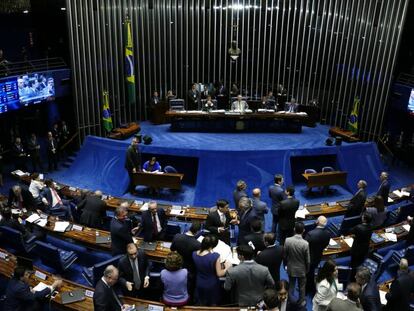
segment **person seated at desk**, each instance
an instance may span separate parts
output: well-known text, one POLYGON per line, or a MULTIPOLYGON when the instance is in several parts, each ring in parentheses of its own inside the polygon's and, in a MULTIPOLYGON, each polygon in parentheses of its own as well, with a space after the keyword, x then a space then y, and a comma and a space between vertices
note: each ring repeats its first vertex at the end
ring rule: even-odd
POLYGON ((248 109, 249 109, 247 102, 243 100, 242 96, 240 93, 237 97, 237 100, 232 103, 231 110, 234 111, 243 112, 248 109))
POLYGON ((270 100, 275 101, 276 100, 274 94, 273 96, 273 91, 271 90, 269 90, 267 96, 264 96, 268 99, 266 100, 270 100))
POLYGON ((62 200, 56 190, 54 182, 51 180, 46 180, 45 183, 46 187, 42 190, 42 201, 46 209, 46 213, 53 215, 54 212, 64 212, 64 218, 73 222, 73 218, 69 200, 62 200))
POLYGON ((138 250, 137 246, 133 243, 127 244, 127 251, 126 255, 121 258, 118 263, 119 277, 119 282, 129 291, 124 293, 134 297, 143 297, 143 289, 148 288, 150 279, 149 275, 151 266, 148 261, 145 253, 143 249, 138 250))
POLYGON ((270 109, 277 110, 277 107, 276 102, 273 96, 272 95, 273 99, 266 96, 263 96, 261 102, 261 108, 264 109, 270 109))
POLYGON ((212 99, 211 95, 208 95, 206 100, 203 105, 202 110, 205 111, 210 111, 216 109, 216 101, 212 99))
POLYGON ((172 90, 168 90, 167 93, 166 98, 167 102, 173 99, 176 99, 176 94, 175 96, 172 90))
POLYGON ((157 207, 157 202, 153 201, 148 203, 148 210, 142 213, 141 224, 144 237, 144 241, 149 242, 159 240, 163 240, 165 236, 165 233, 167 225, 167 218, 164 209, 157 207))
POLYGON ((14 185, 9 191, 8 201, 7 205, 11 207, 13 207, 21 209, 25 208, 28 209, 34 209, 35 205, 34 199, 33 196, 29 190, 27 186, 22 185, 22 186, 18 185, 14 185))
POLYGON ((39 173, 33 173, 31 176, 31 182, 30 180, 29 190, 31 193, 36 204, 37 205, 43 204, 42 203, 41 192, 45 186, 43 182, 40 181, 40 177, 39 173))
POLYGON ((18 266, 14 269, 13 278, 7 283, 6 294, 6 298, 4 302, 3 309, 5 311, 32 311, 41 309, 40 300, 46 298, 46 296, 50 294, 62 286, 62 279, 54 279, 52 285, 48 286, 40 291, 33 291, 29 285, 29 280, 31 272, 24 267, 18 266))
POLYGON ((21 224, 16 217, 13 217, 11 208, 6 207, 1 210, 1 215, 0 226, 3 226, 11 228, 18 231, 22 234, 24 240, 27 240, 30 236, 31 234, 24 225, 21 224))
POLYGON ((102 278, 96 283, 93 299, 94 311, 120 311, 125 309, 129 306, 122 303, 121 299, 115 291, 114 288, 118 282, 119 276, 119 272, 117 268, 112 265, 110 265, 105 268, 102 278))
POLYGON ((80 224, 84 225, 88 227, 100 229, 103 228, 103 220, 106 215, 106 208, 107 208, 106 204, 102 199, 102 191, 96 190, 94 194, 87 195, 85 199, 78 204, 77 207, 78 211, 81 211, 80 224))
POLYGON ((286 103, 286 104, 285 108, 286 112, 291 113, 296 113, 298 109, 298 104, 296 102, 295 98, 291 98, 291 101, 286 103))
POLYGON ((152 158, 144 163, 143 168, 143 172, 150 173, 154 173, 159 172, 161 171, 161 167, 159 163, 156 158, 157 157, 152 157, 152 158))

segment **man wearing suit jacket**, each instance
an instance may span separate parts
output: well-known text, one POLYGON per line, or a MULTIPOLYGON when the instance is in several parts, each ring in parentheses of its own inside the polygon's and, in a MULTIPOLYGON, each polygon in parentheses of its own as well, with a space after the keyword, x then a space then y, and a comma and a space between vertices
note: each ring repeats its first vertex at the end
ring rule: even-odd
MULTIPOLYGON (((119 277, 119 281, 123 286, 125 288, 135 297, 138 296, 138 297, 142 296, 143 289, 149 287, 149 278, 150 266, 144 251, 142 250, 138 250, 137 246, 133 243, 127 244, 127 252, 125 256, 120 259, 118 263, 119 277)), ((127 292, 124 294, 128 294, 127 292)))
POLYGON ((12 154, 15 165, 15 168, 18 169, 25 171, 27 170, 26 162, 27 156, 26 152, 21 141, 21 137, 16 137, 15 142, 12 147, 12 154))
POLYGON ((211 233, 217 236, 218 239, 222 240, 225 244, 230 244, 230 235, 229 230, 230 224, 234 224, 238 222, 236 220, 232 220, 229 211, 229 201, 221 199, 216 202, 216 210, 210 212, 207 217, 205 227, 211 233))
POLYGON ((187 99, 187 110, 197 110, 200 108, 198 107, 200 94, 197 89, 197 84, 193 83, 191 88, 188 92, 187 99))
POLYGON ((102 195, 102 191, 96 190, 94 194, 88 195, 84 200, 79 203, 77 207, 78 211, 81 211, 80 224, 93 228, 101 229, 103 226, 103 220, 106 215, 106 203, 101 199, 102 195))
POLYGON ((390 188, 391 184, 390 186, 389 179, 388 181, 389 176, 387 172, 382 172, 380 176, 380 179, 381 183, 378 190, 376 195, 382 197, 384 201, 384 204, 387 205, 388 203, 388 199, 390 188))
POLYGON ((362 216, 362 223, 354 227, 350 230, 350 234, 354 234, 354 238, 351 250, 351 266, 353 270, 352 275, 354 276, 356 272, 356 268, 363 263, 369 251, 369 245, 372 233, 372 228, 370 224, 372 219, 371 215, 365 211, 362 216))
POLYGON ((282 187, 284 180, 282 175, 278 174, 274 176, 274 185, 269 188, 269 198, 270 196, 272 202, 271 211, 273 216, 273 220, 272 231, 276 232, 276 228, 278 223, 278 210, 280 206, 280 202, 287 198, 284 190, 282 187))
POLYGON ((327 308, 327 311, 363 311, 363 310, 359 305, 358 301, 360 294, 361 289, 359 285, 356 283, 350 283, 347 287, 347 299, 343 300, 341 298, 337 298, 335 297, 330 303, 327 308))
POLYGON ((398 276, 392 283, 389 291, 386 295, 387 303, 383 310, 388 311, 410 311, 409 305, 411 298, 411 296, 414 292, 414 276, 413 272, 409 272, 408 266, 408 262, 404 257, 400 262, 400 268, 398 272, 398 276))
POLYGON ((31 210, 35 208, 35 202, 33 196, 29 190, 27 186, 23 185, 22 186, 18 185, 14 185, 9 191, 8 202, 8 206, 17 208, 21 209, 24 208, 29 209, 31 210))
POLYGON ((132 236, 138 231, 139 227, 132 228, 132 224, 127 217, 128 212, 127 209, 128 203, 124 202, 116 209, 114 218, 112 218, 110 226, 111 239, 112 255, 114 256, 125 253, 125 250, 128 244, 133 243, 132 236))
POLYGON ((64 218, 73 222, 73 218, 69 200, 61 199, 55 188, 55 183, 49 179, 44 182, 46 187, 43 188, 41 195, 43 204, 45 205, 46 211, 47 213, 60 212, 64 212, 64 218))
POLYGON ((308 242, 304 240, 302 236, 304 232, 304 224, 301 222, 297 222, 295 225, 295 235, 286 239, 284 247, 285 253, 284 261, 287 266, 287 271, 289 278, 289 292, 291 297, 294 290, 296 281, 298 281, 299 289, 299 295, 298 304, 303 307, 306 303, 305 289, 306 283, 306 275, 309 270, 310 260, 309 246, 308 242))
POLYGON ((237 249, 239 259, 241 260, 240 265, 229 268, 226 273, 224 288, 227 290, 235 289, 237 294, 236 299, 238 305, 243 307, 254 306, 263 299, 263 293, 266 288, 273 287, 275 284, 270 274, 269 270, 265 267, 256 263, 253 259, 254 253, 253 249, 248 245, 240 245, 237 249))
POLYGON ((347 211, 345 215, 345 217, 349 217, 356 216, 361 214, 363 210, 365 202, 367 197, 365 189, 366 189, 367 185, 366 181, 362 180, 360 180, 357 185, 358 189, 356 193, 351 199, 348 206, 347 207, 347 211))
POLYGON ((265 202, 260 200, 261 196, 261 191, 259 188, 255 188, 252 192, 253 196, 252 200, 253 206, 253 208, 257 216, 262 222, 262 223, 264 227, 265 216, 268 212, 268 208, 266 203, 265 202))
POLYGON ((177 251, 183 258, 183 268, 185 268, 191 273, 195 273, 195 269, 193 260, 192 255, 193 252, 199 250, 201 246, 201 244, 196 238, 197 233, 200 231, 201 226, 199 222, 193 222, 188 232, 181 234, 176 234, 173 239, 170 249, 173 251, 177 251))
POLYGON ((129 177, 129 184, 128 188, 126 192, 130 192, 131 194, 135 194, 135 186, 133 182, 133 174, 137 172, 141 171, 141 155, 138 146, 138 138, 134 137, 132 138, 131 144, 126 151, 125 168, 127 170, 129 177))
POLYGON ((275 244, 276 240, 276 237, 274 233, 264 233, 264 241, 266 248, 257 255, 255 260, 257 263, 267 267, 276 285, 280 279, 280 268, 283 258, 284 254, 283 247, 275 244))
POLYGON ((321 260, 323 251, 328 245, 330 240, 330 236, 329 232, 325 228, 327 223, 327 219, 323 216, 319 216, 316 222, 316 228, 306 234, 305 240, 309 242, 310 258, 310 266, 309 271, 307 277, 307 292, 315 292, 315 287, 314 274, 315 270, 318 266, 321 260))
POLYGON ((116 292, 115 293, 114 286, 117 284, 119 276, 119 272, 117 268, 110 264, 105 270, 102 278, 97 282, 94 293, 93 297, 94 311, 120 311, 126 307, 122 302, 120 298, 116 292))
POLYGON ((238 226, 239 230, 238 237, 238 244, 243 244, 244 238, 244 237, 250 233, 251 229, 251 225, 253 221, 258 219, 256 215, 252 205, 252 201, 248 198, 244 197, 239 200, 239 217, 238 226))
POLYGON ((38 310, 39 304, 38 300, 44 298, 62 285, 62 280, 54 280, 53 284, 40 291, 33 292, 30 288, 29 283, 30 272, 23 267, 17 266, 14 271, 13 277, 7 285, 6 292, 6 298, 4 302, 3 309, 5 311, 25 311, 38 310))
POLYGON ((361 287, 360 302, 364 310, 365 311, 381 311, 382 309, 378 287, 374 278, 372 278, 370 270, 366 267, 359 267, 355 276, 356 281, 361 287))
POLYGON ((141 222, 142 228, 144 235, 144 241, 149 242, 159 240, 163 240, 165 237, 165 233, 167 225, 167 218, 164 209, 156 207, 158 202, 152 201, 148 203, 148 210, 142 213, 141 222))
POLYGON ((239 202, 242 197, 248 197, 247 192, 246 194, 247 185, 244 180, 239 180, 237 183, 236 188, 233 192, 233 197, 235 205, 235 209, 238 210, 238 206, 239 202))
POLYGON ((295 190, 293 186, 289 186, 285 191, 287 198, 281 202, 278 210, 279 224, 279 240, 281 245, 285 244, 284 243, 286 238, 293 235, 293 231, 295 224, 295 214, 299 207, 299 201, 296 199, 294 197, 295 190))
POLYGON ((58 156, 58 144, 55 138, 53 137, 52 132, 48 132, 47 137, 47 146, 48 166, 48 171, 57 170, 58 156))
POLYGON ((244 236, 242 243, 243 244, 252 246, 253 244, 254 249, 254 253, 255 255, 259 252, 263 251, 266 247, 264 241, 264 237, 262 231, 262 222, 258 219, 254 219, 251 223, 251 233, 244 236), (252 245, 248 244, 252 242, 252 245))

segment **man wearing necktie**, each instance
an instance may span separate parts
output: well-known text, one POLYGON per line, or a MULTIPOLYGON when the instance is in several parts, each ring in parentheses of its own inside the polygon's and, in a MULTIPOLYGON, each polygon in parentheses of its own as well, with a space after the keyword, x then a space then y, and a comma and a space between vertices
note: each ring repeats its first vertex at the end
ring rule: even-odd
POLYGON ((42 201, 46 208, 46 212, 54 216, 54 213, 63 212, 65 213, 64 218, 68 220, 73 221, 72 212, 70 206, 70 201, 61 199, 55 188, 55 183, 51 180, 46 180, 45 183, 46 187, 42 191, 41 195, 42 201))
POLYGON ((127 245, 127 251, 126 255, 122 257, 119 261, 118 266, 120 277, 119 282, 129 291, 124 294, 136 297, 143 297, 143 290, 149 286, 149 278, 150 266, 144 251, 138 249, 136 245, 132 243, 127 245))
POLYGON ((53 136, 52 132, 48 132, 48 171, 57 170, 57 142, 55 138, 53 136))
POLYGON ((93 297, 94 309, 96 311, 119 311, 123 310, 129 306, 124 304, 116 292, 114 286, 118 283, 119 273, 118 269, 112 265, 109 265, 105 270, 102 278, 97 282, 94 293, 93 297))
POLYGON ((237 100, 232 103, 231 109, 232 111, 245 112, 245 110, 249 109, 247 102, 243 100, 242 95, 239 94, 237 97, 237 100))
POLYGON ((151 201, 148 205, 148 210, 143 212, 142 217, 142 229, 144 233, 144 241, 149 242, 159 240, 163 240, 165 236, 165 231, 167 224, 167 220, 164 209, 157 207, 157 202, 151 201))

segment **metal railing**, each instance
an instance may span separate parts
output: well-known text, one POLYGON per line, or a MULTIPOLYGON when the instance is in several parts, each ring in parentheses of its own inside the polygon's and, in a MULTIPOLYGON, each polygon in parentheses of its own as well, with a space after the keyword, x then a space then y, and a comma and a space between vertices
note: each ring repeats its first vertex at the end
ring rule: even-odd
POLYGON ((0 64, 0 77, 14 76, 16 75, 28 73, 32 72, 36 72, 47 71, 56 69, 67 68, 67 65, 63 59, 59 57, 54 58, 50 58, 33 60, 24 61, 20 62, 4 62, 0 64))

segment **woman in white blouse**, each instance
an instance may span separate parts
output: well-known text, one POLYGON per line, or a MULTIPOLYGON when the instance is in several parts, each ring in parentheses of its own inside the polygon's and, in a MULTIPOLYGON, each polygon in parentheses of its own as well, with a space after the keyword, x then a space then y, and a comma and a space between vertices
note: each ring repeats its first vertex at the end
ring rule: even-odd
POLYGON ((40 193, 43 189, 44 188, 44 184, 41 180, 40 182, 40 177, 39 173, 33 173, 31 176, 31 180, 29 188, 29 190, 31 193, 36 203, 37 204, 41 204, 41 200, 40 193))
POLYGON ((320 268, 318 274, 316 278, 316 288, 317 290, 312 302, 313 302, 313 311, 322 311, 327 310, 327 307, 331 300, 336 297, 338 290, 338 282, 337 278, 338 274, 336 263, 330 259, 325 262, 322 268, 320 268))

